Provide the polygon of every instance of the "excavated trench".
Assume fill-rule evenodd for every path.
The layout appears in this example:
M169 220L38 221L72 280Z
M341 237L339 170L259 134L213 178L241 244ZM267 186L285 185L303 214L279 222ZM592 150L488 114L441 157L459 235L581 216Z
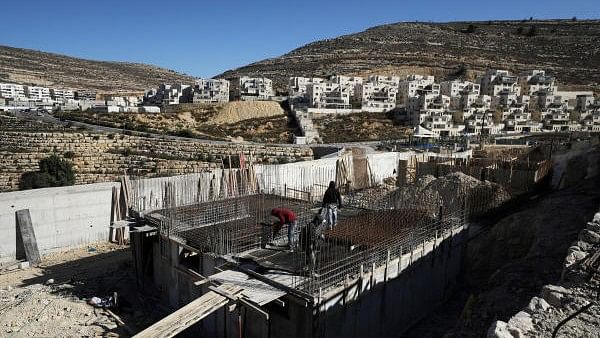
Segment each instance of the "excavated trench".
M598 148L592 150L590 145L581 144L556 154L552 187L538 195L529 197L513 207L500 217L496 217L484 230L471 238L465 252L461 284L454 296L406 333L405 337L483 337L492 322L496 320L506 320L527 305L532 296L538 295L543 285L557 282L560 278L563 262L571 242L577 239L578 233L593 216L600 204L600 178L597 174L600 155Z

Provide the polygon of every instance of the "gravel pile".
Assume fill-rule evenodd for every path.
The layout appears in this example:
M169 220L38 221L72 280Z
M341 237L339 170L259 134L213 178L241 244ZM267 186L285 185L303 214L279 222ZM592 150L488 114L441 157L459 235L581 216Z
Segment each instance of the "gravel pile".
M440 201L444 207L453 210L462 207L464 197L469 195L468 202L472 205L476 205L478 209L485 207L495 207L510 198L509 194L498 184L487 181L482 181L460 172L456 172L437 178L430 175L426 175L419 178L414 184L400 188L393 193L394 202L397 207L404 205L437 205Z

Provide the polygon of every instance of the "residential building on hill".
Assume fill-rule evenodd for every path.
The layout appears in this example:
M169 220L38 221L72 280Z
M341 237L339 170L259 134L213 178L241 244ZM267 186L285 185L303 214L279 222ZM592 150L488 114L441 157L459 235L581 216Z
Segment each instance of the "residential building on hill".
M272 85L272 80L264 77L250 77L244 76L239 79L237 88L234 92L234 98L245 101L258 100L270 100L274 95L274 91Z
M17 100L26 98L25 86L17 84L9 83L0 83L0 96L4 98Z
M230 82L224 79L200 79L202 78L196 80L193 90L193 103L220 103L229 101L230 87Z
M488 70L481 78L481 93L485 95L496 96L503 94L509 94L519 96L521 93L521 88L518 84L518 77L511 75L508 71L504 70L494 70Z

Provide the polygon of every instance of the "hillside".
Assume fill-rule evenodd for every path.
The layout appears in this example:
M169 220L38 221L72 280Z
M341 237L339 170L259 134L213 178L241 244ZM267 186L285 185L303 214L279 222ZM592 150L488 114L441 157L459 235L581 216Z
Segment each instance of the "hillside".
M354 75L366 75L374 73L393 75L404 75L412 73L430 74L443 77L459 75L468 78L473 78L480 72L490 67L520 72L525 70L541 68L558 77L561 84L569 84L575 87L600 88L600 52L600 20L575 21L571 20L524 21L457 22L453 23L399 23L373 27L362 32L307 44L282 56L257 62L219 75L228 79L243 75L262 75L273 79L277 88L284 91L289 76L328 76L333 74Z
M102 125L115 128L123 128L137 131L214 140L244 140L256 142L275 143L289 143L296 131L291 117L286 115L279 103L274 101L236 101L223 104L189 104L171 105L167 111L160 114L132 113L115 113L71 112L57 113L59 117L70 120Z
M101 91L111 91L115 90L130 91L136 91L148 89L154 87L163 82L175 83L180 82L193 82L193 77L155 66L137 63L113 62L87 60L56 54L5 46L0 46L0 82L13 82L23 84L76 88L95 89Z

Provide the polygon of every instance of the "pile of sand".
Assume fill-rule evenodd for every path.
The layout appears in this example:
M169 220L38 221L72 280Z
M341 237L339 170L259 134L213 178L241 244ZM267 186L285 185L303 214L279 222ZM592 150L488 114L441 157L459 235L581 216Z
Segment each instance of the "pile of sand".
M285 112L278 102L270 101L236 101L234 102L230 102L222 107L219 112L210 122L216 124L230 124L239 122L245 120L257 118L261 118L279 116L284 116Z

